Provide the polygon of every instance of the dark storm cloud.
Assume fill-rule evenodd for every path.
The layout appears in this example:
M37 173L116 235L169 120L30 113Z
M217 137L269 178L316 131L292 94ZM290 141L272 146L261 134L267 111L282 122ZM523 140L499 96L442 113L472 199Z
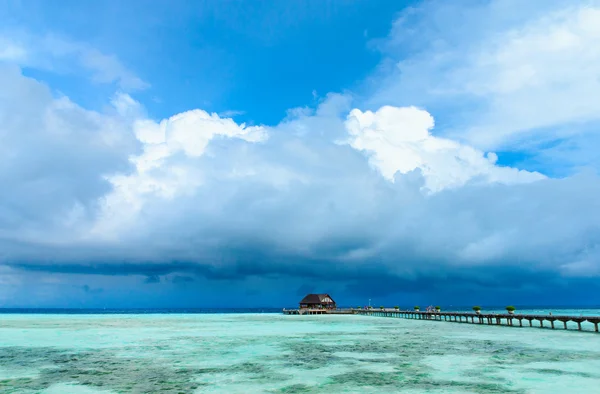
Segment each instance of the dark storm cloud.
M160 283L160 277L174 274L170 281L177 284L194 282L193 275L211 280L232 281L241 281L253 277L262 277L286 280L293 279L306 281L294 292L299 295L315 291L315 283L345 284L346 291L360 295L384 296L400 292L408 293L470 292L516 292L549 288L560 290L577 280L566 280L554 271L542 271L506 265L436 270L426 272L396 273L387 265L371 262L351 269L344 265L324 260L304 260L297 258L292 260L289 256L271 256L272 260L264 261L264 253L260 255L261 260L252 262L245 253L238 263L228 265L210 266L189 262L151 263L142 264L130 263L109 263L89 265L77 264L58 264L47 265L25 264L14 264L10 266L22 270L56 273L121 276L139 275L146 277L144 283ZM288 261L288 264L280 264L281 259ZM412 266L419 262L410 262Z

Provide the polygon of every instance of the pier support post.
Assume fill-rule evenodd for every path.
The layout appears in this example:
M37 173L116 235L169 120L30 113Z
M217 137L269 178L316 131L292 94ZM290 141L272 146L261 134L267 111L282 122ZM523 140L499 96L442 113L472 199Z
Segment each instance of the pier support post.
M580 330L582 330L581 326L581 322L577 322L578 326L578 330L582 331Z
M565 331L566 329L567 331L567 321L563 321Z
M543 328L543 320L539 320L540 322L540 327Z
M530 327L532 327L532 321L530 318L529 323Z
M599 332L598 322L594 322L595 332Z
M551 322L551 328L554 329L555 328L554 325L554 321L553 320L549 322Z

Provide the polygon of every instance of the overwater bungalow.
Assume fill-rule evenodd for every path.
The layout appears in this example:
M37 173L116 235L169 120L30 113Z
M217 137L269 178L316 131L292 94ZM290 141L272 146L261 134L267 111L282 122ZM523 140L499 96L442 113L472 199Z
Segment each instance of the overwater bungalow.
M336 309L336 304L334 300L327 294L308 294L300 301L299 305L300 309Z

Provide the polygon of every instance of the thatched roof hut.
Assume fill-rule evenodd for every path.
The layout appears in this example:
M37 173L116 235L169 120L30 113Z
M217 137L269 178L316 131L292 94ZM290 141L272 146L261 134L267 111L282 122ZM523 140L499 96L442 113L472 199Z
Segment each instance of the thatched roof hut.
M321 308L332 309L336 309L336 304L334 300L327 294L308 294L301 300L299 304L301 309L306 308L314 309Z

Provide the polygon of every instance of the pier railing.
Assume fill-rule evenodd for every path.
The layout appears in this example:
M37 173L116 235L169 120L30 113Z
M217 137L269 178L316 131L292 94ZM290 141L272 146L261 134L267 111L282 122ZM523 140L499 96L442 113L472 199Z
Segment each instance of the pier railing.
M347 308L334 310L320 309L284 309L282 313L293 315L349 314L382 317L390 317L411 319L441 321L476 324L516 326L523 327L523 320L532 328L535 322L540 328L548 327L543 324L549 323L549 328L555 329L558 324L562 323L563 329L568 329L567 323L572 322L577 324L577 329L582 331L582 323L588 322L592 324L595 332L599 332L600 316L549 315L508 313L504 314L492 313L448 312L433 312L401 310L393 308L375 309L362 309Z
M543 328L545 322L550 323L550 328L554 329L556 322L563 323L563 328L568 329L567 322L573 322L577 324L578 330L582 330L581 323L588 322L593 324L595 333L599 331L600 316L547 315L507 313L506 314L488 313L450 312L436 312L406 311L391 309L368 310L356 310L356 314L374 316L403 318L425 320L452 321L460 323L499 325L514 326L517 321L519 326L522 328L524 319L532 328L535 321Z

